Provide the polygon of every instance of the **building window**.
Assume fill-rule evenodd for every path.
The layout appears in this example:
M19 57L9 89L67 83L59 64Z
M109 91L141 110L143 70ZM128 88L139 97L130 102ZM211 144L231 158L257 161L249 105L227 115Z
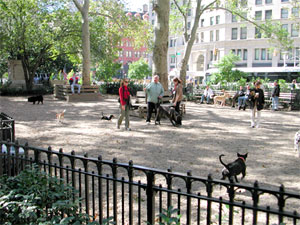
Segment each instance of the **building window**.
M289 0L281 0L281 2L289 2Z
M192 15L192 10L190 9L188 9L188 11L187 15L190 16Z
M286 8L282 8L281 11L281 18L288 18L288 9Z
M210 51L210 61L213 61L213 51Z
M256 27L255 28L255 38L259 39L260 37L261 39L261 34L260 30Z
M262 0L255 0L255 4L258 5L262 5Z
M255 60L259 60L259 53L260 53L259 49L255 49Z
M204 32L201 32L201 42L204 42Z
M241 2L240 3L242 7L247 7L248 5L248 0L241 0Z
M191 22L188 22L187 25L187 29L190 30L191 28Z
M219 41L219 30L216 30L216 39L214 40Z
M282 24L282 29L286 30L288 33L288 24Z
M213 39L213 31L210 31L210 40L212 43Z
M210 25L213 25L213 22L214 18L212 17L210 17Z
M201 27L204 27L204 19L201 19Z
M196 33L196 43L199 43L199 33Z
M255 20L258 21L262 20L262 11L256 11L255 14Z
M241 27L240 32L240 39L247 39L247 27Z
M242 50L241 49L237 49L237 57L238 55L241 59L242 57Z
M231 49L231 53L235 55L236 55L236 50L235 49Z
M266 49L261 49L261 60L266 60Z
M232 14L232 22L237 22L237 16Z
M233 40L237 40L237 30L238 32L237 28L232 28L232 32L231 39Z
M269 49L267 52L267 60L272 60L272 53Z
M126 56L127 58L129 54L127 50L126 52Z
M271 4L272 2L272 0L265 0L265 4Z
M243 52L243 60L247 60L247 49L244 49Z
M216 24L219 24L220 22L220 16L218 16L220 15L216 16Z
M170 47L173 47L173 39L171 39L170 42Z
M269 20L272 19L272 10L266 10L265 13L265 20Z
M297 18L299 18L299 8L295 7L293 8L292 9L292 15Z
M170 57L170 63L174 64L175 62L175 57L177 57L173 54L171 54Z
M291 24L291 36L294 37L298 37L299 35L299 28L297 24Z

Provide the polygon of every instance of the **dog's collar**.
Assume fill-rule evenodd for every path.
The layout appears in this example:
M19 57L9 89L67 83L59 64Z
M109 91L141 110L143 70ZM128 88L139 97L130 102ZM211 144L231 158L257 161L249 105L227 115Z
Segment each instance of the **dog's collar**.
M242 157L238 157L238 158L243 160L245 163L245 159Z

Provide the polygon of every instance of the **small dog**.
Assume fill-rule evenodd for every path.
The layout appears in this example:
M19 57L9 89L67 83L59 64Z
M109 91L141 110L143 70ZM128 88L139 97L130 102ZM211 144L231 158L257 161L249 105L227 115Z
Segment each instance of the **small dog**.
M33 102L34 105L36 101L37 102L38 102L39 105L40 101L43 105L43 96L41 95L37 95L39 96L33 96L28 98L28 102Z
M296 132L294 138L294 148L297 153L298 151L298 157L300 157L299 142L300 144L300 130Z
M229 93L224 92L224 95L216 96L214 98L214 105L215 105L219 102L221 102L221 106L225 106L226 97L227 98L231 97L230 96Z
M221 163L225 167L222 171L222 178L220 179L225 180L226 178L227 177L232 183L233 181L232 177L233 178L234 177L237 183L239 182L237 178L237 174L238 176L241 172L242 174L242 179L245 177L246 173L246 165L245 163L248 153L244 154L244 155L237 153L237 157L239 158L232 162L226 165L222 160L222 156L224 156L222 153L219 157L219 159Z
M112 118L114 118L114 115L110 115L108 118L108 116L104 116L103 111L102 114L101 120L106 120L111 121Z
M160 122L159 117L160 119L162 115L164 115L168 117L173 126L178 126L182 125L182 117L179 113L175 111L174 107L170 107L160 106L159 107L157 110L157 112L155 120L155 125L159 124L160 126Z
M56 118L58 122L62 122L64 118L64 114L66 111L66 109L64 109L61 113L57 113L56 116Z

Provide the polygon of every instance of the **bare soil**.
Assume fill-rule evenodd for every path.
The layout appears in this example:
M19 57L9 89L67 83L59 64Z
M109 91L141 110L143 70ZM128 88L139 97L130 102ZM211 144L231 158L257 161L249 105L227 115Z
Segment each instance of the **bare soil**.
M168 120L163 120L160 126L152 124L147 126L144 119L132 117L130 122L132 131L124 131L124 121L121 130L116 129L116 119L119 111L117 97L107 96L103 101L95 102L71 103L58 100L50 96L44 96L44 105L34 105L28 102L26 97L0 97L0 110L13 117L16 122L16 138L22 143L28 142L32 146L47 148L50 145L55 151L62 147L65 153L75 150L76 154L82 155L87 152L90 157L102 156L104 160L111 160L116 157L119 162L127 163L129 160L133 160L134 164L165 170L172 167L173 171L184 173L191 170L193 175L206 177L209 173L214 178L220 178L222 167L217 156L225 153L224 162L235 161L237 152L244 153L248 152L247 165L247 174L242 183L253 184L256 179L261 185L278 188L281 183L289 190L299 193L300 189L300 160L293 148L294 133L299 130L300 119L298 111L280 111L274 112L266 110L262 111L262 123L260 128L250 128L250 110L239 111L235 108L225 107L218 107L211 105L201 105L190 102L185 102L187 112L183 120L183 126L179 128L173 127ZM56 119L56 113L62 111L66 109L64 121L60 124ZM116 118L111 121L100 120L102 112L106 115L114 114Z

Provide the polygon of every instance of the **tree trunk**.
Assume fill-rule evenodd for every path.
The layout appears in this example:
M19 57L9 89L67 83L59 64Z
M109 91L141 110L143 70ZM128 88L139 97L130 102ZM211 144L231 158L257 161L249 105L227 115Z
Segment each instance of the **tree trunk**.
M183 83L183 87L185 87L186 83L186 74L188 62L190 57L192 48L194 43L197 29L199 25L199 21L203 11L201 11L201 1L199 0L197 2L197 4L194 22L192 29L191 34L189 35L185 35L187 44L184 51L184 56L181 62L180 77ZM187 30L184 32L187 34Z
M170 4L170 0L157 0L157 2L153 4L153 9L156 13L157 17L157 22L154 29L155 36L154 45L153 56L154 70L154 74L155 74L159 75L161 84L165 90L168 90L168 66L167 62L168 54L168 50L169 28L169 22Z
M89 0L85 0L83 6L81 6L77 0L73 0L77 8L80 12L82 16L83 21L82 26L82 48L83 64L83 68L82 75L83 85L90 85L90 41L89 22L88 18L89 10Z

